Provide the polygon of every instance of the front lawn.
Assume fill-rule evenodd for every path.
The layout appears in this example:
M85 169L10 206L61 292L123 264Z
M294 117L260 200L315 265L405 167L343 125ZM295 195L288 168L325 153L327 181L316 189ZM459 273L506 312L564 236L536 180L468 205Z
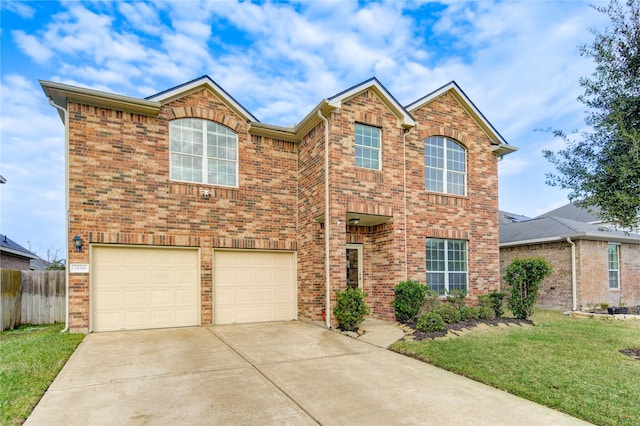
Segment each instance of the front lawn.
M528 328L509 327L505 328L492 327L457 338L443 341L402 341L393 345L391 349L509 392L595 424L604 425L640 425L640 360L623 354L620 350L640 347L640 320L617 321L608 319L574 318L556 312L538 311L532 318L537 326Z
M0 352L1 356L0 371L0 425L13 425L23 423L41 398L48 387L53 381L68 359L85 336L81 334L60 334L64 324L52 324L40 326L22 326L15 330L0 333Z

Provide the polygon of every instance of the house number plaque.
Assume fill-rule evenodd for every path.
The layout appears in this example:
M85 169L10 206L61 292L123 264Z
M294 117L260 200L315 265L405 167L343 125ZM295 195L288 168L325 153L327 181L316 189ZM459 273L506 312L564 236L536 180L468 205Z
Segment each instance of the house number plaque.
M89 273L89 264L82 264L72 263L69 268L69 272L72 273Z

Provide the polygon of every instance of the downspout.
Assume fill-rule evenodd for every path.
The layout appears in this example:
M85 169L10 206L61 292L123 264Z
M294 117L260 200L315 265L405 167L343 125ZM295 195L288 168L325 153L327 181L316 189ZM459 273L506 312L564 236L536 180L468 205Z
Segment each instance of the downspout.
M65 326L61 333L68 331L69 327L69 245L69 115L68 110L56 104L52 98L49 98L49 104L64 113L65 142L65 213L66 241L65 245L67 260L65 270Z
M571 246L571 258L572 280L572 311L577 311L577 293L576 270L576 246L574 242L567 236L566 240Z
M324 123L325 159L324 157L325 179L325 286L326 290L325 315L326 328L331 329L331 320L330 299L331 295L330 290L330 218L329 195L329 149L328 145L329 141L329 136L328 121L322 114L320 109L318 109L317 113Z
M404 129L403 134L403 193L404 227L404 277L405 281L408 280L408 263L407 240L407 200L406 171L407 167L406 162L406 135L409 133L410 129Z

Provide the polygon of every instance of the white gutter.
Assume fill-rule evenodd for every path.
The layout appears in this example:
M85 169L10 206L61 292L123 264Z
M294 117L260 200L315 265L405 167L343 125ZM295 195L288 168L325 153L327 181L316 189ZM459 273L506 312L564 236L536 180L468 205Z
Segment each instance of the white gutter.
M317 114L324 121L325 163L324 165L325 169L325 285L326 289L325 318L326 328L331 329L331 306L330 299L331 295L330 290L330 226L331 222L330 218L329 197L329 136L328 121L322 114L320 109L318 109Z
M66 240L65 245L67 261L65 266L65 326L61 333L68 331L69 327L69 115L68 110L56 104L50 96L49 101L50 105L56 108L64 114L65 142L65 206L66 210L65 214L66 228Z
M571 257L572 279L572 310L577 312L577 284L576 279L577 281L576 274L576 244L572 241L570 237L567 237L566 240L571 246Z

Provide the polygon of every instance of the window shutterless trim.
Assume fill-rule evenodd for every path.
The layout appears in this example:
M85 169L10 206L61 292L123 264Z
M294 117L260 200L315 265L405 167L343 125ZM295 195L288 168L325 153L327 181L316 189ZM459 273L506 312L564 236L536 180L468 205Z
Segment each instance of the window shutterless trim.
M370 170L382 170L382 128L368 124L359 122L354 122L354 159L355 167L362 168ZM378 129L378 147L374 148L364 145L356 143L356 130L358 126L365 128ZM358 157L356 153L359 146L362 149L370 151L377 152L377 162L378 166L377 168L369 167L362 165L357 165ZM371 161L371 159L367 159L362 156L362 160L367 160Z

